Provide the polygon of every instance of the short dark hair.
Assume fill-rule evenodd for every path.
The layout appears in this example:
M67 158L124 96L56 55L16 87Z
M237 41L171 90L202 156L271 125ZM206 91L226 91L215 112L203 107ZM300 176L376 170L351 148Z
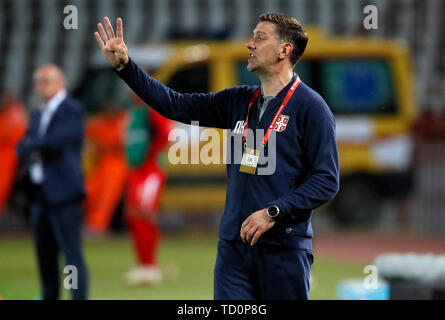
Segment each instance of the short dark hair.
M308 40L308 36L300 23L294 18L290 16L284 14L278 13L267 13L260 15L259 22L270 22L276 25L277 35L277 39L280 41L289 42L293 45L293 50L290 56L290 61L292 65L296 64L304 52L307 45Z

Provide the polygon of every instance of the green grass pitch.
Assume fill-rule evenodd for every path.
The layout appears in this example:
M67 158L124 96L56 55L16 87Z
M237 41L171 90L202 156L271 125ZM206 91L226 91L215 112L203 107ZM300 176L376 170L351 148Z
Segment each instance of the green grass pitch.
M162 239L159 261L164 275L164 282L159 287L145 287L127 288L123 282L123 276L134 264L134 254L129 238L126 234L99 239L87 239L84 244L90 279L90 287L89 291L90 299L138 299L161 300L186 299L213 299L213 269L216 256L217 235L213 233L199 232L188 232L180 235L165 235ZM33 299L39 296L39 283L33 243L30 235L15 236L5 235L0 238L0 298L5 299ZM323 258L316 254L312 270L313 282L310 295L310 299L335 299L335 289L339 281L346 278L363 278L363 268L360 264ZM61 292L63 299L69 299L67 292L62 286ZM63 258L60 265L63 266Z

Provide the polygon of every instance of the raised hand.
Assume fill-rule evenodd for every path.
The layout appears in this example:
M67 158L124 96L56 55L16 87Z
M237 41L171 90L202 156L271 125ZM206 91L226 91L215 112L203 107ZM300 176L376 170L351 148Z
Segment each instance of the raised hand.
M107 31L105 32L103 25L100 23L97 24L99 32L94 33L96 39L106 59L112 66L118 70L122 70L129 61L128 52L127 48L123 40L123 23L121 18L116 18L116 24L117 32L115 36L112 26L108 17L105 17L104 20Z

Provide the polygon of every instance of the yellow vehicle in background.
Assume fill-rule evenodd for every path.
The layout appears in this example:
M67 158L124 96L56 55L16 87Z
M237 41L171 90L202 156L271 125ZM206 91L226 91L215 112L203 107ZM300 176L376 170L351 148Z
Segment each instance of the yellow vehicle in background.
M413 143L409 133L417 110L414 94L413 79L409 53L405 47L393 41L359 38L338 38L326 37L317 30L309 30L309 43L305 53L295 69L302 81L321 94L335 115L341 171L341 183L340 192L331 204L338 222L344 223L357 222L369 222L378 218L380 204L384 198L403 196L410 192L412 176L412 156ZM154 77L179 92L213 92L241 84L259 84L258 78L245 69L249 52L242 41L189 41L154 44L143 46L129 46L130 56ZM226 173L225 164L167 164L168 182L161 203L163 210L190 212L223 211L225 201ZM114 95L117 100L125 98L128 94L118 77L114 75L99 53L91 63L92 67L85 80L78 90L78 96L92 109L100 97L96 92L101 91L109 97ZM177 124L191 131L189 126ZM199 148L207 143L202 141Z

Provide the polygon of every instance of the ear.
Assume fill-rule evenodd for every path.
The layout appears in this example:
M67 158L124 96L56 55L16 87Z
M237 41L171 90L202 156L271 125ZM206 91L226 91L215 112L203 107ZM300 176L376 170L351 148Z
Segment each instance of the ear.
M284 42L280 44L279 51L279 56L278 56L280 60L282 60L288 57L289 57L293 50L293 47L291 43L289 42Z

